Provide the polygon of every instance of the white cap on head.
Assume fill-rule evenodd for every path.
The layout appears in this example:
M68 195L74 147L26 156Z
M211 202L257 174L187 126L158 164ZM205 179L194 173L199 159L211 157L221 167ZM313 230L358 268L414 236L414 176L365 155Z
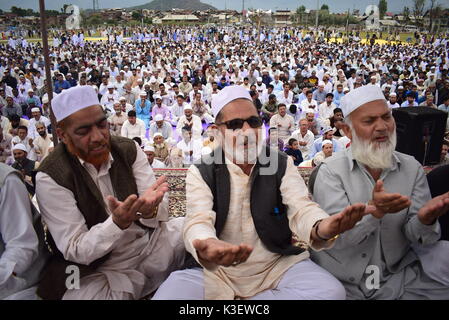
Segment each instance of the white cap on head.
M40 109L37 107L33 108L32 107L31 112L40 112Z
M112 84L108 84L107 87L107 89L113 89L116 87Z
M125 97L121 97L120 96L119 101L126 101L126 98Z
M334 129L329 126L327 128L326 126L323 130L323 133L328 133L326 132L334 131Z
M318 86L320 86L324 87L325 85L325 83L323 81L319 81Z
M142 150L145 152L155 152L155 148L153 146L149 145L145 145L144 149Z
M44 95L42 99L42 103L45 104L49 102L48 96L46 95Z
M215 95L212 101L212 108L213 116L216 117L219 112L228 104L233 101L237 99L246 99L252 102L252 99L247 89L246 89L241 86L234 85L226 87L220 91L217 95Z
M156 121L163 121L163 116L161 114L157 114L154 119Z
M367 85L358 88L350 92L343 97L342 96L340 107L342 109L343 113L346 117L352 112L361 106L367 103L377 100L381 100L386 101L383 93L379 86Z
M28 153L28 152L24 144L19 143L15 145L14 146L12 149L12 151L19 150L23 151Z
M262 77L258 77L257 80L257 82L262 82L263 78L262 80Z
M193 110L191 106L192 105L187 105L184 107L184 111L187 110Z
M141 91L139 95L139 96L143 97L142 96L146 97L147 95L148 94L144 91Z
M343 90L343 92L348 92L351 90L347 87L346 86Z
M388 95L391 97L397 97L397 94L394 92L393 92Z
M403 89L405 88L403 86L399 86L398 89L398 90Z
M153 139L156 137L161 136L159 137L163 137L163 135L159 132L158 132L153 135Z
M30 88L30 90L29 88L27 92L29 92L27 93L34 92L34 90Z
M100 105L96 91L92 86L76 86L63 91L58 95L53 98L52 103L52 108L57 122L58 122L73 114L82 109L95 105Z
M324 140L322 143L322 147L323 147L328 144L333 145L332 141L330 140Z
M314 114L315 112L315 110L310 108L306 109L304 111L305 114L312 113Z
M154 95L153 96L154 101L155 100L160 99L162 99L160 95L156 94Z

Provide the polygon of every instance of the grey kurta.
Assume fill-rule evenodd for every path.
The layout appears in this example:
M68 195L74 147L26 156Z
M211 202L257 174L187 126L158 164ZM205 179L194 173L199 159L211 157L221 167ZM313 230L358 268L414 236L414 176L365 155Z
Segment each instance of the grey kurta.
M440 236L440 227L438 222L430 226L422 225L416 216L419 210L431 197L425 174L421 166L414 158L394 151L392 168L382 172L381 177L387 192L398 193L410 197L412 202L410 207L395 214L388 214L380 220L368 214L352 229L341 235L331 250L312 253L312 259L339 279L345 285L348 299L375 299L426 298L449 298L449 287L430 278L426 275L412 246L430 245L436 243ZM318 172L313 192L314 199L328 214L336 214L349 205L357 203L365 203L371 199L375 181L362 165L353 159L350 148L325 160ZM366 283L372 272L366 270L372 264L380 269L380 285L378 289L368 289ZM449 271L446 265L445 272Z

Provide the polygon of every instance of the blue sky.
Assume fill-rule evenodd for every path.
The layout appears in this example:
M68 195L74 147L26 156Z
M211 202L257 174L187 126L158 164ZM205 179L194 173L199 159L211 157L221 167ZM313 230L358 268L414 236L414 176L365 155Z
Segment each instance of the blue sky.
M307 9L312 9L316 8L317 0L245 0L245 8L249 7L274 10L279 9L295 9L303 4ZM370 4L378 4L378 0L319 0L320 6L325 3L329 6L332 12L343 12L347 10L359 9L363 11ZM38 0L0 0L0 9L9 10L11 6L16 6L24 8L31 8L38 11ZM50 0L46 0L46 8L49 9L59 10L65 3L75 4L85 9L92 7L92 0L70 0L64 1ZM202 2L210 4L220 9L225 9L225 4L228 9L242 10L242 0L203 0ZM401 12L404 6L412 7L414 1L410 0L388 0L388 11L397 12ZM123 0L99 0L100 8L122 7L124 3ZM147 0L126 0L126 7L144 4L150 2ZM439 0L439 3L446 7L449 7L449 0Z

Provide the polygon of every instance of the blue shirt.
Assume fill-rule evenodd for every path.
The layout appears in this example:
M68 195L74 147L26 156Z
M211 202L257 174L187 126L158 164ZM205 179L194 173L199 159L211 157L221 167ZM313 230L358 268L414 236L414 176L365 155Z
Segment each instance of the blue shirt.
M55 92L59 94L64 89L69 89L71 87L69 83L65 80L63 80L62 83L58 81L55 82Z

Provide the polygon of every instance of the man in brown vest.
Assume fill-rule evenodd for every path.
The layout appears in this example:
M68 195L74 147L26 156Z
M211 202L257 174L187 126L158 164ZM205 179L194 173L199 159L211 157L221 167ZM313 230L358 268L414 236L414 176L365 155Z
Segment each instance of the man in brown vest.
M152 293L171 272L183 264L185 252L181 236L182 218L169 220L167 196L168 186L163 176L156 181L143 151L130 139L111 136L107 119L99 103L95 90L88 86L82 86L65 90L52 100L52 104L57 123L56 133L62 142L54 150L42 163L37 176L37 198L43 219L48 228L47 241L53 255L46 268L37 293L44 299L139 299Z

